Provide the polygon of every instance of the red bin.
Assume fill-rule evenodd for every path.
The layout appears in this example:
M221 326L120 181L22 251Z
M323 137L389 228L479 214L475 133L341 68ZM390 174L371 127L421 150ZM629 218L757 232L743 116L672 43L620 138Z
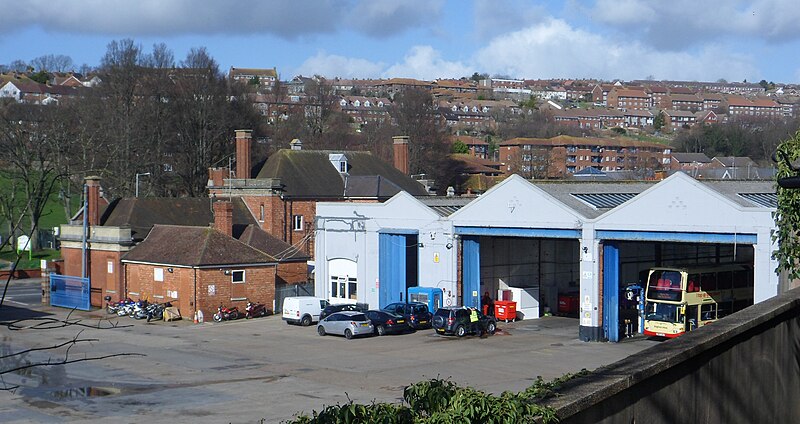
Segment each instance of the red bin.
M495 318L498 320L504 320L505 322L512 321L516 320L516 302L512 301L499 301L495 301Z
M578 295L570 294L562 294L558 296L558 313L562 315L577 315L578 309Z

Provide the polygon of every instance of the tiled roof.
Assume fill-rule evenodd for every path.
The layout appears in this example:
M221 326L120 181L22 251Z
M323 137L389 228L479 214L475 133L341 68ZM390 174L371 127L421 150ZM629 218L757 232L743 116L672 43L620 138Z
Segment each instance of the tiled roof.
M112 201L103 211L100 224L104 226L130 226L134 240L143 240L155 224L164 225L207 226L214 221L212 210L212 198L151 198L122 198ZM239 234L249 224L257 223L241 199L232 199L234 205L233 224L234 235Z
M122 262L142 262L168 265L197 267L210 266L260 264L268 264L277 263L276 259L261 251L209 227L177 226L168 226L156 225L152 229L145 240L123 255Z
M691 163L695 162L700 163L710 163L711 159L703 153L692 153L672 152L671 157L678 162L683 163Z
M301 248L289 244L273 236L254 224L250 224L244 230L238 240L275 258L280 262L291 261L304 261L311 258L303 252Z
M511 146L529 144L533 145L556 146L574 145L599 146L603 147L607 146L620 147L637 147L666 148L667 146L655 143L641 141L624 138L616 138L606 139L590 137L575 137L562 135L548 139L532 138L516 138L504 141L499 145L504 146Z
M348 177L381 177L380 179L373 178L373 187L380 185L380 193L392 196L402 189L415 196L426 195L424 187L389 164L367 152L347 151L329 151L291 150L283 149L270 156L256 177L260 179L279 178L284 188L284 194L288 196L326 198L342 198L345 192L345 178L329 161L329 153L345 154L348 164ZM389 188L390 183L397 187L397 191L390 193L385 190Z

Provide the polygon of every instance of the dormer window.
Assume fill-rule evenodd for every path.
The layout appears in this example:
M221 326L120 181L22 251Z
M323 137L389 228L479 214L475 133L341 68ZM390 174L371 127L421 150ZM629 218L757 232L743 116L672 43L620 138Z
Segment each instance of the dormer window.
M337 171L341 174L347 173L348 169L347 159L346 155L342 154L337 154L331 153L333 154L329 154L329 160L333 166L337 169Z
M370 103L368 100L364 102L364 107L370 108L368 107L370 107Z

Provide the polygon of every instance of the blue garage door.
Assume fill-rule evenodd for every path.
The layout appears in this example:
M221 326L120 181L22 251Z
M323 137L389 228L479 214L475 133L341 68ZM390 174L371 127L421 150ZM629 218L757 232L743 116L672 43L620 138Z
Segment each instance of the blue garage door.
M609 342L619 342L619 293L620 289L619 278L619 248L615 242L605 241L603 248L603 328L605 336Z
M379 306L383 307L391 303L405 300L406 276L406 252L407 240L406 235L402 234L386 233L379 233Z
M476 307L480 307L479 303L480 299L479 293L480 287L480 245L478 236L462 236L463 256L463 273L462 302L463 306Z

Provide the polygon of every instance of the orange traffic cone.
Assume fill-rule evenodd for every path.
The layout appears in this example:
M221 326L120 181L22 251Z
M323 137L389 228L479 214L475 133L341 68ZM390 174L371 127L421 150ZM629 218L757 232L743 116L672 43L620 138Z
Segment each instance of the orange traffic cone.
M198 323L198 315L196 310L194 314L193 322L196 324Z

